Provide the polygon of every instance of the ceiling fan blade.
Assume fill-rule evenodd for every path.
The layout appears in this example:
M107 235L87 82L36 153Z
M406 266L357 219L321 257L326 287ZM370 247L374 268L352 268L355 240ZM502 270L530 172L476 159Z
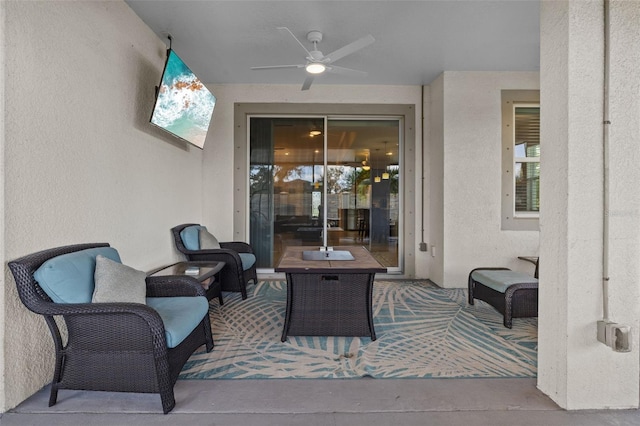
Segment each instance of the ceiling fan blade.
M303 64L299 64L295 65L283 65L265 66L251 67L252 70L276 69L293 68L303 68L306 66Z
M308 75L304 81L304 82L301 89L302 91L307 90L309 89L314 79L314 76L312 75Z
M333 65L329 65L331 66L327 66L327 71L336 74L355 77L365 77L369 74L366 72L352 69Z
M324 63L331 63L371 44L375 41L374 37L372 35L368 35L339 49L329 54L324 56L324 59L329 61Z
M298 43L305 51L307 54L307 56L311 56L311 54L307 49L300 41L292 32L289 28L285 27L277 27L278 30L286 30Z

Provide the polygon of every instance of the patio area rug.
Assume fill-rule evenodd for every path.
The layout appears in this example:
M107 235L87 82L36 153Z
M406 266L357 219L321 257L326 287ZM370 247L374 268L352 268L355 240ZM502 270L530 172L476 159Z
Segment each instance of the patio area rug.
M288 336L287 342L280 342L286 306L286 281L260 281L257 286L249 286L249 298L241 300L239 293L225 293L222 308L214 299L210 305L210 315L215 346L211 354L199 349L187 362L180 375L180 379L356 378L361 377L386 378L475 378L536 377L537 368L537 318L514 319L513 330L502 326L502 316L489 305L477 300L474 306L467 305L467 289L442 289L424 281L390 281L376 280L374 284L373 301L374 324L377 337L376 342L367 337L320 337Z

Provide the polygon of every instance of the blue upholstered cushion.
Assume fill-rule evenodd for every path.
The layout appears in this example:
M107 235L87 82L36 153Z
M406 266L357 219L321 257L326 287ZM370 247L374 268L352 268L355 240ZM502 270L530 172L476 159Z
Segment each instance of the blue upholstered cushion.
M168 347L173 348L179 345L194 329L202 320L207 313L209 306L206 297L200 296L195 297L158 297L146 298L146 304L158 312L163 322L165 329L165 333Z
M46 294L56 303L90 303L94 290L94 275L97 255L101 255L114 261L121 262L118 252L112 247L99 247L66 254L55 257L46 261L34 272L34 277Z
M256 258L254 254L250 253L238 253L242 263L242 266L243 270L247 270L253 266L256 261Z
M193 225L184 228L180 233L180 236L185 247L189 250L200 250L200 244L199 233L200 229L205 229L207 228L199 225Z
M185 247L189 250L201 250L200 246L201 230L207 232L206 226L193 225L184 228L180 233L181 238ZM238 253L242 263L243 270L247 270L255 264L256 258L254 254L250 253ZM212 235L211 237L215 239Z
M501 293L504 293L508 287L514 284L529 283L537 283L538 279L524 273L508 270L478 270L471 273L472 279L488 287Z

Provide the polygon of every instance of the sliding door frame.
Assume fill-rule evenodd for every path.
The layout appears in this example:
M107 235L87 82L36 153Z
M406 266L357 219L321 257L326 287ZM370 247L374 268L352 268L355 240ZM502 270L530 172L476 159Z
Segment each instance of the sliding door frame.
M242 241L248 241L250 221L249 212L249 134L248 129L249 117L258 116L325 117L330 120L334 117L360 119L390 117L400 117L400 134L404 145L401 161L403 165L413 164L415 159L415 105L397 104L305 104L283 103L235 103L234 108L234 174L233 178L234 190L234 239ZM401 277L411 277L415 275L415 229L416 225L415 208L415 167L400 167L403 192L400 196L401 201L400 210L402 217L402 235L398 249L399 257L398 271L392 273Z

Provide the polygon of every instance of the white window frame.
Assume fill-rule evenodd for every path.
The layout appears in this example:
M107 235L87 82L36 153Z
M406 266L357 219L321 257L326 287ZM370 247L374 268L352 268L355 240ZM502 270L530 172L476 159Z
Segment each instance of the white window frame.
M515 157L515 107L540 106L540 96L538 90L503 90L501 94L502 100L502 189L501 230L522 230L526 231L539 230L539 212L515 212L515 167L517 163L532 162L540 162L540 157Z
M512 126L511 126L513 154L512 170L516 171L516 163L540 163L540 157L516 157L515 146L515 114L516 108L525 107L523 108L532 107L539 108L541 103L521 102L512 102ZM530 211L526 212L520 212L516 211L515 197L511 197L512 215L515 218L539 218L539 212ZM515 173L513 173L511 178L512 186L511 194L515 194L516 190L516 184Z

